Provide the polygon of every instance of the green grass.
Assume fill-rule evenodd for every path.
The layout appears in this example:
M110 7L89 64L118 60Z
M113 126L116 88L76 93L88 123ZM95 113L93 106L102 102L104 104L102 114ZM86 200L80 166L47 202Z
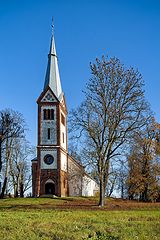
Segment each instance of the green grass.
M7 240L20 240L24 239L26 240L30 239L37 240L41 239L48 240L63 240L72 239L70 240L87 239L95 240L97 239L102 240L106 239L111 240L160 240L160 208L153 208L153 206L146 211L146 208L138 210L115 210L99 210L92 208L90 210L80 209L63 209L63 205L65 205L67 201L71 203L79 202L79 198L65 198L63 199L8 199L0 200L0 239ZM93 200L91 199L81 199L83 203ZM59 204L62 208L56 208Z

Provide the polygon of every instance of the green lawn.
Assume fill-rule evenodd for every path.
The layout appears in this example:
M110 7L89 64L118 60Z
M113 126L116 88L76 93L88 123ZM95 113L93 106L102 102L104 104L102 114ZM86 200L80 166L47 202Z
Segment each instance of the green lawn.
M125 240L138 240L136 239L145 240L160 240L160 210L159 205L152 205L146 209L146 207L138 209L126 210L110 210L106 209L102 210L98 210L94 205L87 209L82 207L78 209L74 209L75 202L79 203L78 199L67 198L62 200L58 199L10 199L0 200L0 239L8 240L13 239L19 240L28 239L38 240L39 239L51 240L68 239L92 239ZM84 205L91 201L90 199L81 199L81 205L84 201ZM72 207L62 207L69 203Z

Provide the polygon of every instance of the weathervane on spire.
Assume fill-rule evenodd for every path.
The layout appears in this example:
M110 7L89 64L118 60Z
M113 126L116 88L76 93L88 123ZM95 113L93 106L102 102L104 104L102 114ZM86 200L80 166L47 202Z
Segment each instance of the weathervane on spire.
M52 37L54 34L54 20L52 15L52 25L51 23L52 31Z

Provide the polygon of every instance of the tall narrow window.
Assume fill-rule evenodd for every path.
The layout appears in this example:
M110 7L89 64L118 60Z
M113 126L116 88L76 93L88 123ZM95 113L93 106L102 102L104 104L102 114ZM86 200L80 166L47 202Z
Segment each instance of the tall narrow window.
M62 134L63 144L64 142L64 133L62 133Z
M51 109L51 120L54 120L54 111L55 110Z
M48 115L47 119L50 120L51 118L51 113L50 109L46 110L48 111Z
M65 126L65 118L63 114L61 114L61 121L64 126Z
M48 128L48 140L50 140L50 128Z
M45 108L43 111L43 119L46 120L47 118L47 113L46 115L47 110Z

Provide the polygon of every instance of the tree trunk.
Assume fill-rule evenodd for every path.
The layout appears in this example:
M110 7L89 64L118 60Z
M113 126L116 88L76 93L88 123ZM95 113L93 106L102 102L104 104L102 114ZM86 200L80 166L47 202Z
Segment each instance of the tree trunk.
M7 184L7 179L9 178L5 177L3 184L2 191L0 197L1 199L4 198L6 188Z
M148 191L148 187L145 187L144 191L142 193L141 197L141 201L146 202L148 201L148 193L147 195Z
M104 207L104 205L105 193L103 180L101 179L103 179L101 176L100 181L100 194L99 203L99 207Z
M6 164L5 175L3 184L2 191L0 197L0 198L4 198L5 193L7 185L8 178L8 174L9 160L9 151L8 142L8 138L6 141Z
M0 172L1 174L2 166L2 140L0 135Z
M114 189L115 183L115 179L116 179L115 177L114 182L113 181L110 189L110 190L108 194L108 197L111 197L112 194Z
M129 194L128 197L129 200L133 200L134 199L133 194Z
M122 183L121 188L121 198L124 199L124 184L122 180L122 182L121 185Z
M23 183L20 183L20 197L23 198L24 198L24 187Z
M18 196L18 187L16 183L14 186L14 197L17 198Z
M0 135L0 174L1 176L2 166L2 140ZM0 182L0 192L1 194L1 190L2 182Z

